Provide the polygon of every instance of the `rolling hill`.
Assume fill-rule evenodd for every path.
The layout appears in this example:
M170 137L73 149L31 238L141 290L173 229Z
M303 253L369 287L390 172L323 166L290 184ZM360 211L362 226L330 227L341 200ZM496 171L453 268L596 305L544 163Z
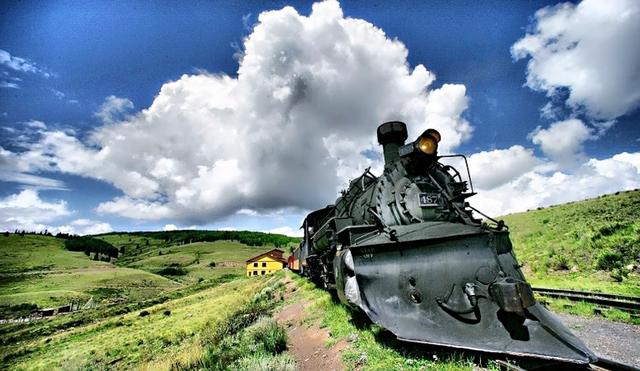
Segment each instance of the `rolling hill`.
M406 368L411 369L477 369L477 361L464 355L444 353L430 354L391 340L380 340L384 333L371 323L354 324L351 312L306 280L287 272L268 277L245 278L243 261L276 246L286 249L299 240L250 233L228 241L229 235L198 231L170 232L114 233L95 236L119 249L118 259L110 262L97 261L81 252L67 251L63 239L37 235L0 235L0 307L5 315L23 306L26 314L36 306L41 308L91 298L100 305L96 307L33 322L0 324L0 367L11 369L115 368L120 369L200 369L222 364L235 369L277 368L290 370L294 365L288 352L269 350L269 338L255 328L267 329L281 345L283 330L262 316L282 306L301 300L306 308L303 320L329 330L331 345L340 342L349 344L342 357L345 362L366 369ZM640 191L631 191L502 217L510 228L515 251L529 280L536 286L580 289L640 295L640 279L637 272L640 237ZM481 367L497 370L497 364L480 361ZM254 354L238 352L239 348L260 350Z
M97 303L138 302L149 299L161 294L196 284L207 285L244 276L244 261L274 247L274 245L251 246L235 241L216 239L212 242L201 242L185 243L185 232L115 233L95 237L106 241L120 250L119 258L108 262L95 260L81 252L68 251L65 247L65 239L48 236L27 234L23 236L16 234L0 235L0 317L4 317L20 306L30 310L67 304L73 300L85 302L91 298ZM248 241L277 241L279 246L283 243L294 243L298 240L284 236L247 232ZM216 232L188 231L189 240L197 239L194 235L216 236Z
M242 326L249 326L261 316L269 313L263 304L268 301L270 309L275 303L272 290L260 295L266 285L279 282L283 276L246 278L244 261L253 256L272 249L275 245L249 246L240 242L215 238L211 241L193 242L193 232L186 233L190 240L184 240L185 233L168 234L116 233L96 237L118 247L119 259L108 262L94 260L95 254L66 250L64 239L41 235L19 234L0 235L0 317L9 318L27 315L35 309L65 305L72 301L87 301L90 297L96 305L79 311L29 322L0 323L0 368L20 369L121 368L170 369L174 363L200 359L210 343L231 336L227 327L239 310L240 320L244 321L249 310L251 322L241 322ZM287 237L249 232L244 242L269 241L297 242ZM235 358L249 369L253 369L252 363L271 359L269 353L255 359L256 353L251 359ZM254 346L262 340L247 335L243 338ZM259 321L256 326L265 326L278 333L271 322ZM212 238L218 234L200 231L200 237ZM276 357L274 362L290 363L286 357Z
M597 198L548 207L502 217L510 229L515 251L528 279L534 284L549 287L582 289L593 291L601 291L640 296L640 280L638 268L640 264L640 189L601 196Z
M23 236L12 234L8 236L0 236L0 310L4 313L8 311L9 307L30 304L42 308L67 304L72 300L86 301L92 297L97 301L106 301L124 297L136 301L150 298L162 292L180 287L178 283L170 279L141 270L116 266L107 262L94 261L81 252L72 252L65 249L63 240L49 236L29 235Z

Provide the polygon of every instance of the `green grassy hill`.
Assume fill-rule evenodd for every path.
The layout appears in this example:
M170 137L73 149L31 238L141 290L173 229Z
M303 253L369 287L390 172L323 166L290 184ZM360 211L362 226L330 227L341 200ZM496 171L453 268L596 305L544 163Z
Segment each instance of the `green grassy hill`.
M265 300L274 305L273 295L258 295L269 282L280 282L283 275L246 278L244 261L249 258L274 248L273 244L251 246L235 241L190 242L194 236L217 237L216 233L198 231L199 235L189 233L115 233L96 237L117 247L119 257L108 262L94 260L95 253L76 252L65 250L65 240L49 236L35 235L0 235L0 317L9 318L26 315L36 307L41 308L64 305L73 300L87 300L92 297L96 307L32 322L0 324L0 369L98 369L112 368L171 369L176 362L200 369L199 362L218 362L208 356L211 344L221 340L235 341L235 321L239 321L241 326L251 326L262 315L268 315ZM255 369L253 362L275 362L290 365L290 358L253 352L250 359L234 356L240 368ZM259 240L293 243L297 240L282 236L250 232L239 236L251 244ZM250 334L242 337L253 350L262 340ZM262 326L281 333L271 322L259 321L254 326Z
M168 277L176 281L187 284L217 279L226 275L244 275L245 269L245 261L252 257L267 251L275 247L270 245L264 246L248 246L239 242L222 240L211 242L198 242L183 244L179 244L149 237L129 234L110 234L98 237L119 248L124 247L124 254L117 260L116 265L138 269Z
M94 302L107 305L111 303L124 302L136 303L173 290L181 289L194 284L206 285L244 276L246 260L271 249L275 245L255 246L251 247L236 241L217 240L212 242L184 243L199 237L225 237L224 232L206 231L177 231L173 232L116 233L97 236L120 250L118 258L108 262L93 260L93 252L88 257L85 253L65 250L65 239L39 235L0 235L0 317L25 314L36 307L41 308L53 307L67 304L73 300L86 301L93 297ZM265 234L254 232L235 232L233 236L251 242L264 240L291 244L297 240L285 236Z
M636 190L601 196L597 198L539 209L522 213L507 215L502 218L509 227L517 256L529 280L535 285L553 287L615 292L623 294L640 295L640 278L638 272L640 261L640 191Z
M388 336L380 328L367 322L355 326L354 315L345 306L335 303L327 292L316 288L305 279L281 272L274 276L245 278L243 261L276 246L295 245L296 240L251 233L235 235L235 242L218 238L227 235L196 231L145 233L115 233L96 236L119 249L118 259L111 262L94 261L84 253L65 250L62 238L30 235L0 235L0 309L3 315L24 304L47 307L65 304L70 300L94 298L98 307L28 323L0 324L0 369L200 369L224 366L233 369L292 369L293 363L282 347L282 329L264 317L277 307L298 300L304 300L309 323L316 321L330 331L330 342L346 341L350 344L343 354L344 363L363 369L476 369L478 364L488 369L499 369L496 364L460 354L426 352L392 340L380 340ZM632 191L503 217L510 228L515 250L529 280L536 286L562 287L640 295L640 280L637 270L640 241L640 191ZM261 246L251 246L258 241L275 241ZM281 300L286 291L289 299Z
M135 369L170 370L175 363L189 364L202 358L208 345L217 340L234 314L241 310L272 280L280 281L281 276L273 277L257 277L253 279L241 279L169 298L156 304L146 303L135 310L120 306L118 311L105 312L99 308L68 314L51 319L22 324L0 325L0 368L22 370L40 369L44 370L59 369ZM254 315L268 314L264 307ZM95 315L94 319L85 319L89 315Z
M42 308L63 305L74 299L85 301L92 297L97 302L104 300L130 300L135 301L147 299L162 292L180 287L179 284L167 278L141 270L115 266L109 263L92 260L83 253L67 251L64 247L64 240L46 236L30 235L22 236L11 234L7 236L0 235L0 313L5 314L11 313L11 307L23 304L30 304Z

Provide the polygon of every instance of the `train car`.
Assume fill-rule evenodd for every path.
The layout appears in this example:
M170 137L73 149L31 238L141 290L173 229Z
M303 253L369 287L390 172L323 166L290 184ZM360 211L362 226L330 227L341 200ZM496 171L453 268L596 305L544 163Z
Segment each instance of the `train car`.
M565 362L584 365L597 361L596 355L545 308L536 301L513 252L507 225L492 219L472 207L466 200L475 194L465 157L461 155L439 156L437 151L441 133L432 129L427 130L414 141L406 144L407 132L405 123L394 121L378 126L377 137L383 148L385 167L381 176L375 176L367 169L362 175L351 181L349 186L333 204L308 214L303 222L304 239L294 253L298 271L323 287L335 291L342 302L365 313L369 318L404 341L541 359L552 362ZM456 169L443 163L443 159L457 156L466 169L464 175ZM483 221L476 218L474 212L486 217Z
M301 251L302 251L300 247L302 244L302 242L292 253L288 258L288 266L289 270L296 272L300 272L300 261Z

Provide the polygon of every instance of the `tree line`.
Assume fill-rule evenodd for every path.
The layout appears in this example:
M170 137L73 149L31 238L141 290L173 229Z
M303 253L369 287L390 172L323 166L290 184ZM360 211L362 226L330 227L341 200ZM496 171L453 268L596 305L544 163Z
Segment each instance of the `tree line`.
M64 239L74 238L79 236L72 234L59 232L54 235L54 234L50 232L46 229L41 231L33 231L21 230L17 229L12 233L22 237L26 235L46 236L50 237L54 237ZM6 231L2 233L6 237L10 236L10 231Z
M283 235L249 231L213 231L191 230L182 230L180 231L140 232L132 232L129 234L133 235L162 240L170 244L183 244L197 242L212 242L222 240L234 240L249 246L257 246L272 245L276 247L284 247L291 243L300 243L300 238L291 237Z
M118 258L119 250L108 242L88 236L78 237L66 239L64 244L66 249L70 251L82 251L89 257L91 253L95 253L94 258L97 261L99 254L109 258Z

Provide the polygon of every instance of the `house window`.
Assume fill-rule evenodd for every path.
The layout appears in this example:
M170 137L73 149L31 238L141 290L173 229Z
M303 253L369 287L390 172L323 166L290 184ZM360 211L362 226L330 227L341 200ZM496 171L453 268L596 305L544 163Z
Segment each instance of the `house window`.
M265 263L264 261L262 264L262 267L266 267L267 265L266 261Z
M261 275L265 275L265 271L261 271Z
M257 275L257 271L253 271L253 274L254 276Z
M256 262L257 263L253 263L254 268L255 267L258 267L258 263Z

